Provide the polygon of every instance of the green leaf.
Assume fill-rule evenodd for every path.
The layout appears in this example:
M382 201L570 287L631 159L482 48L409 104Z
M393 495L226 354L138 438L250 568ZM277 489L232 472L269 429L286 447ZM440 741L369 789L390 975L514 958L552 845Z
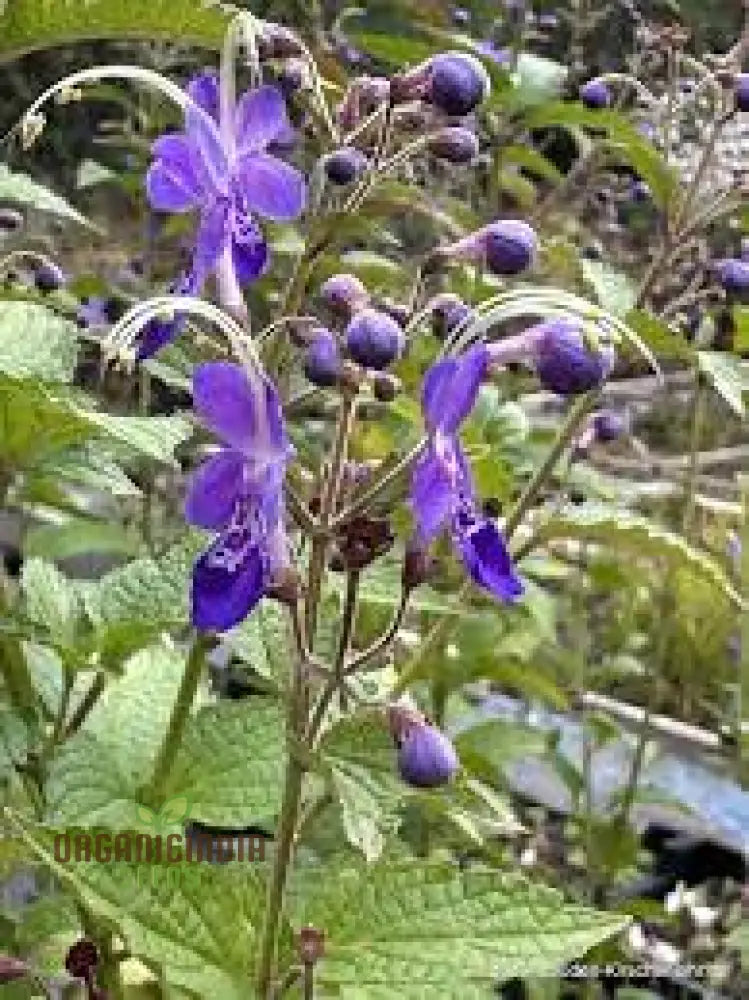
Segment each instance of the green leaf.
M401 590L402 558L397 555L379 559L362 573L359 591L359 598L362 603L384 606L395 606L399 601ZM427 585L414 590L409 602L409 607L413 610L435 614L466 615L465 609ZM342 591L344 586L343 580L337 574L336 583Z
M259 675L275 684L283 684L288 675L290 656L290 635L287 615L277 602L263 600L241 624L224 635L224 643L234 655L248 664Z
M396 772L396 756L383 712L368 709L343 718L325 735L320 748L321 759L331 779L332 789L340 807L344 831L349 843L362 852L368 861L376 860L382 852L388 837L397 832L401 824L400 810L408 791Z
M176 448L190 438L193 432L192 421L180 415L142 417L117 415L78 408L77 414L102 431L107 436L127 446L138 453L175 466L174 453Z
M498 154L501 163L511 163L526 169L534 175L556 184L562 182L563 176L556 166L540 152L528 146L512 145L500 147Z
M71 412L70 397L63 386L53 388L42 385L33 380L19 380L0 374L0 454L11 467L25 468L58 449L82 442L91 435L90 426L81 418Z
M184 671L185 655L160 645L140 651L128 661L120 678L111 679L80 730L62 746L52 763L47 785L48 818L52 824L130 828L137 826L136 792L149 777L170 718Z
M27 557L42 556L57 560L69 558L90 553L132 556L136 554L141 546L137 534L115 523L91 520L86 518L73 518L61 524L44 525L30 529L24 538L23 551Z
M636 291L631 281L626 275L604 263L583 258L581 264L584 277L587 283L592 287L599 305L615 316L622 318L632 311L636 298Z
M13 172L4 164L0 164L0 201L8 202L52 214L73 221L90 228L96 228L80 213L63 198L52 192L25 174ZM0 21L0 54L7 50L9 40L7 32L8 22L12 15L12 9L20 5L14 2L11 6L11 11L6 10Z
M714 389L740 418L744 418L746 413L744 401L744 394L747 390L747 385L743 376L741 363L739 359L726 354L714 351L699 351L697 356L699 368L704 374Z
M340 991L340 995L372 1000L384 1000L395 995L412 1000L444 1000L450 996L464 1000L489 996L498 979L555 976L564 964L625 927L629 918L566 903L556 889L528 882L518 874L474 868L462 873L448 864L415 862L401 864L318 869L300 872L291 894L296 923L323 929L326 936L325 956L316 967L316 982L321 990Z
M712 583L739 608L744 607L744 602L719 563L708 554L693 547L682 537L643 517L622 509L615 509L601 505L589 504L564 510L537 526L535 537L539 544L568 539L599 543L609 548L630 552L639 559L665 560L675 568L683 568Z
M510 102L516 106L527 107L539 105L557 96L560 92L568 73L567 67L554 60L528 52L518 54L516 87Z
M530 755L540 755L544 748L543 734L515 723L500 719L489 719L458 733L453 741L463 766L468 770L488 780L496 780L506 767L519 757Z
M254 963L265 898L264 884L250 864L235 862L219 865L183 861L174 863L80 862L60 863L53 851L54 831L21 824L20 817L13 817L14 825L20 827L23 840L63 886L83 903L98 924L114 926L130 954L162 970L167 983L198 996L221 1000L245 1000ZM283 923L279 950L282 958L288 960L291 942L289 930Z
M692 345L680 334L645 310L632 310L624 317L627 324L651 350L659 359L671 359L692 362L695 356L695 351Z
M82 610L76 593L65 576L51 563L39 558L31 558L24 562L21 577L21 585L24 595L27 615L31 620L47 629L54 641L66 645L72 644L77 621Z
M105 575L95 587L84 592L84 606L103 642L108 638L116 645L120 639L126 647L133 639L140 645L159 632L185 627L189 619L189 594L191 570L194 559L205 545L204 536L199 531L189 534L158 559L146 558L136 560Z
M237 703L228 703L202 708L189 722L174 767L164 791L166 799L183 796L190 802L190 818L219 827L242 827L256 821L272 819L279 811L285 764L283 716L278 702L257 698Z
M219 49L227 23L227 17L216 5L192 0L56 0L52 5L46 0L11 0L6 4L0 25L0 54L6 58L15 58L24 53L83 40L95 40L107 38L179 39L185 45L192 43Z
M74 324L41 305L31 302L7 300L0 303L0 372L17 379L28 378L51 382L71 382L74 374L78 352L76 328Z
M34 470L37 476L78 484L119 497L141 497L141 491L129 478L116 461L105 453L101 445L89 444L81 448L73 449L40 462Z

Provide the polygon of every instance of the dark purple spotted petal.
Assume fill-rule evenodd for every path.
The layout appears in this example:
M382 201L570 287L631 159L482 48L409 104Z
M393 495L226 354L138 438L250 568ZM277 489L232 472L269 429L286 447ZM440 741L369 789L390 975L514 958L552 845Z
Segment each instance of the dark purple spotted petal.
M248 548L238 565L234 569L225 560L226 539L220 534L213 545L199 557L194 566L192 584L192 623L200 631L224 631L238 624L248 615L263 596L266 581L263 557L258 546Z
M182 212L190 210L196 206L200 198L201 188L193 163L194 159L194 150L186 135L177 133L162 136L154 142L153 150L154 160L146 174L146 190L149 203L153 210L167 212Z
M426 425L429 431L433 433L439 430L448 435L455 434L473 409L481 383L486 373L488 355L485 344L481 343L470 348L457 358L447 358L434 364L425 375L422 391L422 403Z
M186 520L193 525L209 529L222 529L231 522L236 500L243 490L246 459L240 452L228 449L224 449L204 462L193 474L188 485L184 511Z
M219 117L219 77L214 71L205 71L191 79L186 89L189 96L208 114L217 122Z
M277 221L288 221L298 218L304 207L306 196L306 188L304 176L297 170L276 157L263 153L247 155L239 164L238 179L244 201L249 209L266 218Z
M248 284L264 274L267 268L269 260L269 250L268 245L258 226L248 217L243 224L233 227L232 234L232 258L236 276L240 285Z
M217 126L208 114L193 106L186 109L186 133L196 152L193 161L195 170L204 189L218 195L228 196L229 190L230 172L228 158Z
M262 152L270 145L280 139L290 128L285 100L281 91L276 87L265 85L251 91L245 92L238 102L235 117L235 133L237 150L239 154Z
M478 519L473 516L458 515L454 528L454 539L466 569L473 580L502 602L511 602L523 593L523 585L516 573L504 539L494 522L488 519Z

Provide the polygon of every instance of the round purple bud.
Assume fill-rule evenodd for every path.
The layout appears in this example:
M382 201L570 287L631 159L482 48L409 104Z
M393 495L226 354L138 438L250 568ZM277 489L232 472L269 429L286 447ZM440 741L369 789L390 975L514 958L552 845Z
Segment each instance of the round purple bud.
M444 293L435 297L432 303L432 322L434 335L440 340L444 339L471 316L473 311L460 297L452 293Z
M502 220L486 226L482 235L486 264L491 272L497 275L515 275L527 269L533 261L538 247L537 237L533 229L525 222L518 220Z
M479 151L479 142L477 136L471 129L461 126L447 126L439 131L431 141L429 147L432 153L439 158L456 165L469 164L475 159Z
M400 355L404 345L404 338L402 329L398 323L385 313L371 308L367 308L358 312L353 318L346 329L346 341L349 353L354 360L364 367L379 370L385 369L389 365Z
M358 149L351 147L345 147L328 155L325 160L325 171L329 180L336 185L346 185L351 183L363 174L368 162L366 156Z
M749 261L732 258L720 262L718 269L719 281L724 290L729 294L744 297L749 291Z
M630 193L632 201L639 204L648 203L651 199L651 191L649 185L645 182L641 180L637 180L631 185Z
M51 262L46 263L41 263L35 268L34 275L34 281L38 290L45 293L56 291L65 284L65 276L61 268Z
M324 282L320 289L320 295L324 301L333 312L343 317L348 318L369 305L370 297L362 282L354 274L340 273L333 276Z
M588 108L592 110L600 110L609 106L611 100L611 96L608 86L602 81L597 79L593 79L584 84L580 90L580 98L583 104Z
M304 361L304 369L306 377L315 385L319 387L329 387L335 385L339 377L341 369L341 360L336 339L332 333L324 328L317 328L313 333L311 342L306 351Z
M734 86L734 90L736 105L739 111L744 112L749 112L749 73L742 73L735 76Z
M595 351L586 343L581 321L577 319L560 317L539 325L534 332L536 373L545 389L564 396L577 395L588 391L601 384L613 368L615 356L612 348L606 347Z
M477 59L469 54L461 52L449 52L434 56L430 61L430 79L427 97L431 103L448 115L455 117L463 117L475 109L490 93L490 81L485 69Z
M410 727L403 737L398 754L398 764L401 777L409 785L419 788L433 788L447 784L459 768L459 759L451 742L441 731L427 724Z
M628 422L625 415L617 411L609 409L605 409L600 411L593 416L593 427L595 438L599 443L610 443L620 438L627 432Z

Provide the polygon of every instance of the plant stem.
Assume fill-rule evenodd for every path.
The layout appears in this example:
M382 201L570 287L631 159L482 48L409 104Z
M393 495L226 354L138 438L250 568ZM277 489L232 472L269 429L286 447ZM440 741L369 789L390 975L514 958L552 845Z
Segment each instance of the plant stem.
M534 475L509 515L504 530L505 537L509 541L527 513L533 505L545 483L566 448L574 438L583 420L596 405L601 395L601 390L597 389L580 397L569 412L564 424L544 461Z
M336 528L345 523L358 514L365 512L371 502L375 499L415 462L427 444L427 440L424 438L364 492L353 500L348 507L341 512L332 522L332 527Z
M708 396L708 389L700 372L696 371L696 383L692 399L691 413L689 467L686 484L686 489L682 514L682 531L685 538L689 539L695 526L694 524L696 507L695 501L699 472L699 456Z
M103 692L106 684L106 671L98 671L89 689L73 715L73 716L65 731L64 738L68 738L78 731Z
M344 670L346 658L350 645L355 626L359 583L359 572L355 570L347 573L346 592L340 637L334 664L333 682L340 690L340 706L343 712L346 708L346 699L344 685Z
M258 993L261 1000L266 1000L270 995L276 959L278 924L280 920L288 868L291 860L304 778L304 768L297 755L291 753L288 760L284 792L276 839L276 849L271 876L269 882L260 949L260 956L258 968Z
M403 620L408 603L409 591L404 588L401 593L400 601L392 620L386 631L368 647L352 658L345 668L344 673L348 675L355 673L365 666L382 652L384 652L394 639Z
M158 755L150 783L142 792L146 800L144 804L154 806L158 804L181 743L186 723L197 692L207 650L213 645L213 639L204 633L199 633L194 639L181 682L166 734Z

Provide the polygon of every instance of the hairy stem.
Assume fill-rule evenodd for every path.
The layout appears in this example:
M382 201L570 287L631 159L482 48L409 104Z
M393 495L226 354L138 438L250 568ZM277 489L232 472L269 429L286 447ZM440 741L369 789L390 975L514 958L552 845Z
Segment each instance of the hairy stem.
M198 688L207 650L212 646L213 640L201 632L194 640L188 657L167 731L156 761L150 783L141 791L148 805L153 806L158 804L165 784L169 776L182 740L185 728Z

